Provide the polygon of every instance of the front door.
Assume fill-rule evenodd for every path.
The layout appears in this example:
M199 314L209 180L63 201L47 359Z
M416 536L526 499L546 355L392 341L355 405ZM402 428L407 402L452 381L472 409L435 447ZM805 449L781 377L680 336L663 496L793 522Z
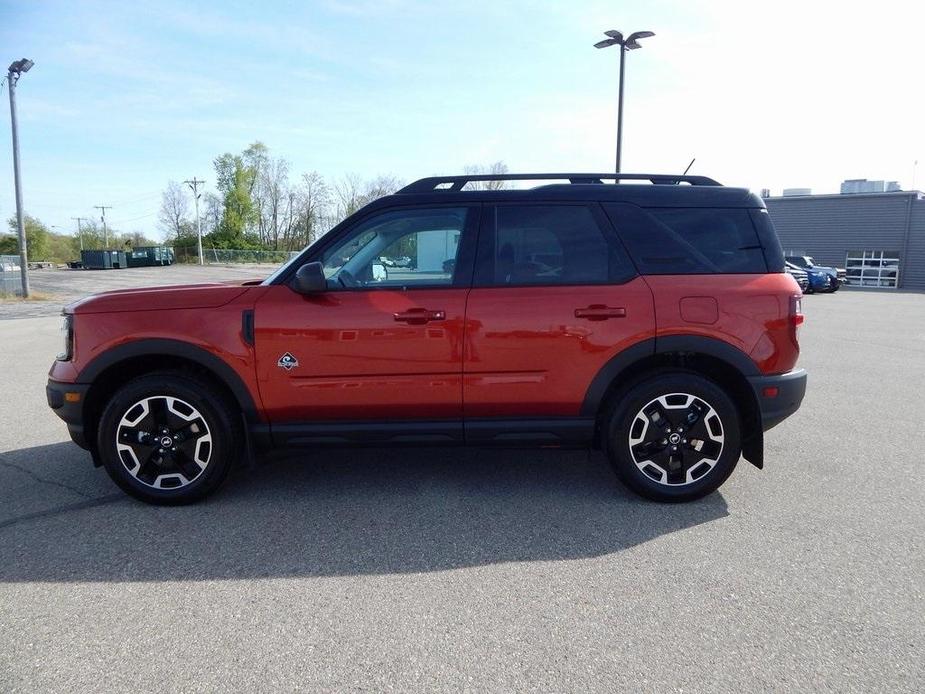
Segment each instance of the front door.
M471 280L471 263L459 263L477 225L478 207L398 208L372 214L325 245L306 260L322 262L329 290L305 296L284 285L271 286L255 307L255 335L260 393L272 425L375 420L387 424L411 420L444 420L459 423L462 414L461 385L463 331L466 299Z

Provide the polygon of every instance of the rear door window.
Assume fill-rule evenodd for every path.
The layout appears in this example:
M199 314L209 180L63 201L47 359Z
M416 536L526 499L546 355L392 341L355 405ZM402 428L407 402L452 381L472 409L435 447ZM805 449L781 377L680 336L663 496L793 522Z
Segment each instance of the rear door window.
M611 203L603 206L625 244L640 273L645 275L672 274L751 274L768 272L768 263L748 209L702 208L643 208L627 203Z
M500 205L490 208L479 241L476 275L476 286L582 285L625 282L637 273L615 239L606 237L590 208L584 205L547 205Z

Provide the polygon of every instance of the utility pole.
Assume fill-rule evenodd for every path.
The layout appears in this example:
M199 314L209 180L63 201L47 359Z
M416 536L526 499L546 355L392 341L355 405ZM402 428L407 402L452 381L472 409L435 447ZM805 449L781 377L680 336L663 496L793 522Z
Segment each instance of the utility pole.
M101 220L103 228L104 234L104 248L108 247L108 231L106 226L105 213L106 209L112 209L112 206L93 206L97 209L101 210Z
M199 210L199 201L200 195L198 191L199 185L204 184L205 180L200 180L195 177L193 179L184 181L190 188L193 192L196 217L197 231L197 239L199 262L200 265L204 265L204 261L202 243L201 224Z
M22 292L24 298L29 298L30 292L28 273L27 241L25 232L21 185L17 114L15 100L15 87L22 74L29 71L34 64L33 61L24 58L14 62L9 66L7 78L11 116L12 141L13 151L15 198L19 247Z
M77 221L79 244L80 251L83 251L82 231L80 225L81 221L89 221L85 218L75 217L70 219Z

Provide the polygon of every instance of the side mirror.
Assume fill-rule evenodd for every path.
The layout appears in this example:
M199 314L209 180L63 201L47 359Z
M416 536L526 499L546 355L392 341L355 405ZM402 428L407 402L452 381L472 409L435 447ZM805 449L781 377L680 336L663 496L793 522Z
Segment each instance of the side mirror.
M298 270L290 286L296 292L302 294L313 294L323 292L327 290L327 282L323 272L323 268L321 263L316 261L304 264Z

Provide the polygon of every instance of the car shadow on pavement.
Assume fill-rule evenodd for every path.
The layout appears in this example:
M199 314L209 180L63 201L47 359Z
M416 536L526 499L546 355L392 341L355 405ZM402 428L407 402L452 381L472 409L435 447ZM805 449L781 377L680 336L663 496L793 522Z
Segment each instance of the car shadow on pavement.
M601 454L578 451L406 449L323 450L271 457L254 468L238 470L216 495L194 506L168 508L148 506L125 496L71 443L62 443L0 454L0 462L20 469L32 462L33 484L48 486L42 502L0 517L0 581L146 581L240 579L260 577L327 576L429 572L507 562L550 561L594 557L620 551L664 535L728 516L725 500L719 492L688 504L657 504L637 498L618 484Z

